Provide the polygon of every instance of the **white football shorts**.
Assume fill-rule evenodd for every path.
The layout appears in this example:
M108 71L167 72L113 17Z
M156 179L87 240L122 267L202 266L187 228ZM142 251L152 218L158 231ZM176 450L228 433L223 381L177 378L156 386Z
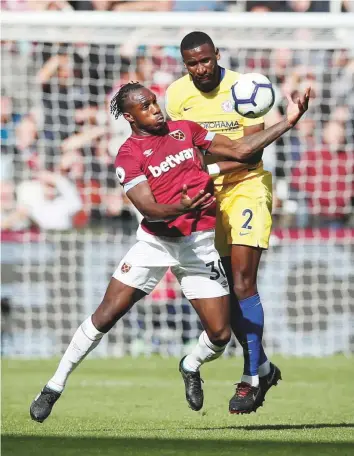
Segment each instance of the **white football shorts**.
M152 292L167 271L169 267L178 280L187 299L210 298L223 296L229 294L229 288L226 276L218 253L214 245L214 230L193 233L189 236L174 238L160 237L152 235L146 232L139 226L137 233L137 243L132 247L121 261L113 276L116 279L127 285L141 290L148 294Z

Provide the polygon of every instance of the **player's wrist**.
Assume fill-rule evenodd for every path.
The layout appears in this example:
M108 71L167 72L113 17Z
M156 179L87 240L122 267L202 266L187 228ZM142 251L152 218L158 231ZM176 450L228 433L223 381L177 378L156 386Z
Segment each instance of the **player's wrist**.
M208 174L212 177L216 177L219 176L221 171L219 165L216 163L211 164L207 165L207 170Z
M287 116L285 119L286 127L288 129L290 129L294 127L299 119L298 118L296 119L291 119Z

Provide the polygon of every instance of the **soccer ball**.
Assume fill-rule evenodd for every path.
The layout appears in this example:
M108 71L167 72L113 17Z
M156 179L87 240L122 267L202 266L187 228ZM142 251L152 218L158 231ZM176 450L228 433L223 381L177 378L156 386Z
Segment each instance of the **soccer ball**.
M264 116L273 106L275 99L274 91L270 80L264 75L257 73L246 73L241 76L231 88L231 92L235 105L235 109L237 113L244 117L251 118L256 118Z

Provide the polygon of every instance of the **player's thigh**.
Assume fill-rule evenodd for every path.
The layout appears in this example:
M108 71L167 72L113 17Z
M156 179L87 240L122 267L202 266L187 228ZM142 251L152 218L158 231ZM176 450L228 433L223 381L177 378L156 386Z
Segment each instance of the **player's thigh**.
M246 245L252 247L258 247L264 249L268 248L272 222L271 212L272 207L271 176L269 172L267 175L257 178L251 179L240 184L234 196L224 208L224 212L227 214L229 226L231 227L228 239L228 243L234 245Z
M103 299L101 303L92 316L92 321L95 327L102 332L106 332L110 330L119 319L125 315L136 302L146 296L145 292L134 287L127 285L112 277L110 281Z
M126 285L142 291L146 294L150 294L154 289L168 269L171 264L171 261L158 245L153 245L143 241L139 241L131 248L120 262L113 275L114 278Z
M205 231L207 232L194 233L181 252L179 265L171 267L172 273L176 276L187 299L201 299L221 297L229 294L229 290L228 283L224 269L223 269L220 257L214 245L214 231Z
M232 245L231 254L231 262L233 282L236 286L242 282L247 281L248 285L255 284L257 279L258 268L263 250L262 248L242 245Z
M167 271L168 265L164 266L165 258L158 253L162 251L157 246L151 245L145 242L139 241L132 247L120 262L110 282L103 300L93 316L93 322L96 327L104 332L108 331L132 306L133 304L153 290Z
M197 313L206 332L211 341L220 342L225 345L230 339L230 314L229 295L210 298L191 299L190 301Z
M231 247L228 241L229 236L230 238L231 227L227 220L227 216L223 218L222 213L220 209L220 205L217 203L216 219L215 238L215 246L221 258L231 256Z

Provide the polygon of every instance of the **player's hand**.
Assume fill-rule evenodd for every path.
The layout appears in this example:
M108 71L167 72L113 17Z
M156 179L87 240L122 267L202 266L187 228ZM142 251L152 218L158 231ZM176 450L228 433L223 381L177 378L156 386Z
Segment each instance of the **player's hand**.
M300 96L295 100L293 100L290 94L287 94L286 97L288 101L288 105L286 114L289 124L293 127L303 115L307 111L310 97L311 93L311 89L309 86L305 91L304 95Z
M183 185L180 202L182 207L184 211L201 210L206 208L215 202L215 198L209 193L205 194L204 190L200 190L197 195L192 198L189 197L187 192L188 188L187 185Z

